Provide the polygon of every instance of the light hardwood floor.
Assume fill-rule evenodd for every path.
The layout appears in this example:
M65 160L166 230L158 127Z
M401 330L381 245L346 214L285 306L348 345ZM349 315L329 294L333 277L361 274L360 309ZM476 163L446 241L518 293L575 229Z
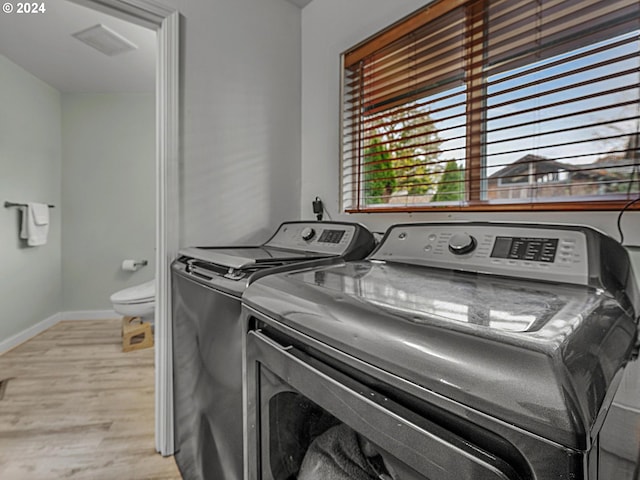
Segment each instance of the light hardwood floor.
M154 451L154 356L153 348L122 353L121 320L62 322L0 357L0 381L11 378L5 385L4 398L0 400L0 480L49 480L62 479L121 480L181 479L173 457L164 458Z

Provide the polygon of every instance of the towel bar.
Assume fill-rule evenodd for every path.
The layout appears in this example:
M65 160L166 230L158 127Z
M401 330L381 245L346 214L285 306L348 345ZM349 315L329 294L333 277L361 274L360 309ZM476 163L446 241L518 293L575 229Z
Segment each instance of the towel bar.
M5 208L16 207L25 207L28 205L25 203L16 203L8 201L6 201L4 202L4 206ZM55 206L50 204L47 206L50 208L55 208Z

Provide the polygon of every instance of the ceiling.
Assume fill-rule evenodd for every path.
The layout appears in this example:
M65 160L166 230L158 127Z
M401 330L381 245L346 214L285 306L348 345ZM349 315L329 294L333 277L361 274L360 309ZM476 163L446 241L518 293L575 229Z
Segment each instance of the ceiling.
M19 14L15 13L0 15L0 53L32 74L63 93L104 93L153 92L155 87L156 35L153 31L64 0L44 2L46 9L44 13ZM135 44L139 49L113 56L108 56L90 47L70 35L98 24L102 24Z
M0 53L46 83L64 93L104 93L153 92L155 85L156 33L151 30L64 0L45 2L45 13L17 14L0 14ZM98 24L102 24L135 44L139 49L111 57L99 52L75 39L72 34ZM313 0L286 0L302 9Z

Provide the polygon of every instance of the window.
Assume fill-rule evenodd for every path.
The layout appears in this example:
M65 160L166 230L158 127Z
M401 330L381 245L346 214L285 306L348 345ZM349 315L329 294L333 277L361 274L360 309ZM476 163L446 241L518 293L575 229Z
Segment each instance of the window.
M346 212L443 209L618 209L640 193L640 3L635 0L438 0L343 54L341 177L343 208Z

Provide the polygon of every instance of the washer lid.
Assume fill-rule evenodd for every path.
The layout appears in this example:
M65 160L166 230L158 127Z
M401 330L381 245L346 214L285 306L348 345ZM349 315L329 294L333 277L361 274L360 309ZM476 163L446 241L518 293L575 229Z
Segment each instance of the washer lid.
M111 295L110 299L112 303L126 304L143 303L153 300L155 296L155 279L142 284L123 289Z
M309 252L286 250L261 246L252 246L244 247L241 246L237 247L191 247L180 250L180 254L186 256L211 264L234 269L250 269L262 266L279 266L287 263L298 262L320 258L330 257L333 255L322 254L315 252Z

